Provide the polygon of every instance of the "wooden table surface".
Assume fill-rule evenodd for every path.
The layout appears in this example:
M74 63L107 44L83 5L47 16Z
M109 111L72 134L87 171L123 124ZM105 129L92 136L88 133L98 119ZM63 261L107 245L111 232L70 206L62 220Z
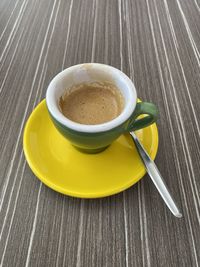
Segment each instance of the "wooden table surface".
M0 0L0 7L0 267L34 266L49 267L57 266L110 267L126 266L145 267L200 266L200 152L200 4L199 0L100 0ZM55 192L44 185L35 177L26 162L22 146L22 139L25 122L34 108L45 96L46 89L51 79L64 68L83 62L97 62L109 64L124 71L135 83L140 98L157 103L160 113L160 118L158 122L159 134L159 149L156 162L169 188L183 213L183 219L176 219L166 207L148 176L124 192L111 197L94 200L83 200L65 196Z

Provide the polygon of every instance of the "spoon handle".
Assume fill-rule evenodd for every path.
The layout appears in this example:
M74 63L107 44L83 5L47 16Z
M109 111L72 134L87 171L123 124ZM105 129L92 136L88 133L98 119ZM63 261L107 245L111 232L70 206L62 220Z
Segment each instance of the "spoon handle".
M155 164L151 159L138 139L136 135L132 132L130 132L130 134L135 144L139 154L142 160L149 175L160 194L163 199L170 210L173 214L175 216L179 218L183 217L182 216L171 195L159 171Z

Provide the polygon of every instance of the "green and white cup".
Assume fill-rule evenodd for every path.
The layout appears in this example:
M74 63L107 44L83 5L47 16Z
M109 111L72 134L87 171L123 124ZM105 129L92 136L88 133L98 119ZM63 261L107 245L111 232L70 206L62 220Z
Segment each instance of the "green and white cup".
M46 101L48 110L51 118L55 126L62 135L70 141L72 145L82 152L91 153L97 153L102 151L106 148L123 133L138 130L148 126L156 121L158 116L158 111L156 106L152 103L142 102L137 103L137 93L133 82L121 71L111 66L95 63L88 63L84 64L81 64L70 67L57 74L51 82L48 87L46 95ZM94 125L87 125L76 123L66 118L62 113L59 106L59 102L60 98L68 88L74 85L86 82L101 82L103 81L112 82L121 92L124 97L125 103L124 108L119 116L112 120L105 123ZM138 118L138 116L142 115L147 114L142 118Z

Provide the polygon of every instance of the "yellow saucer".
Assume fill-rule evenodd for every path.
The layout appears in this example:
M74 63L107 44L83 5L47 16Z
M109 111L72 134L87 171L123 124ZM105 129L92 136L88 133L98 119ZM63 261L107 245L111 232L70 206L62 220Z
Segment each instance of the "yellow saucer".
M85 154L78 151L56 130L49 116L44 99L35 109L30 116L26 124L24 132L23 144L25 156L30 167L36 176L45 184L54 190L67 195L84 198L96 198L108 196L122 191L130 187L143 177L146 171L141 161L129 134L123 135L119 138L105 151L98 154ZM146 128L135 132L153 160L156 156L158 145L158 133L156 123Z

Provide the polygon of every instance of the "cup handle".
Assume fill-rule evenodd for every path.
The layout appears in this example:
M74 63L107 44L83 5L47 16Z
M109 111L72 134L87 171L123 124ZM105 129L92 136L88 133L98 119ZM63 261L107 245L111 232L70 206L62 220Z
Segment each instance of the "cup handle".
M146 102L138 102L134 111L134 114L129 123L127 129L129 131L133 131L138 130L142 128L146 127L150 125L156 121L158 117L158 110L156 106L154 104ZM147 116L137 119L138 115L139 116L144 114L148 115Z

